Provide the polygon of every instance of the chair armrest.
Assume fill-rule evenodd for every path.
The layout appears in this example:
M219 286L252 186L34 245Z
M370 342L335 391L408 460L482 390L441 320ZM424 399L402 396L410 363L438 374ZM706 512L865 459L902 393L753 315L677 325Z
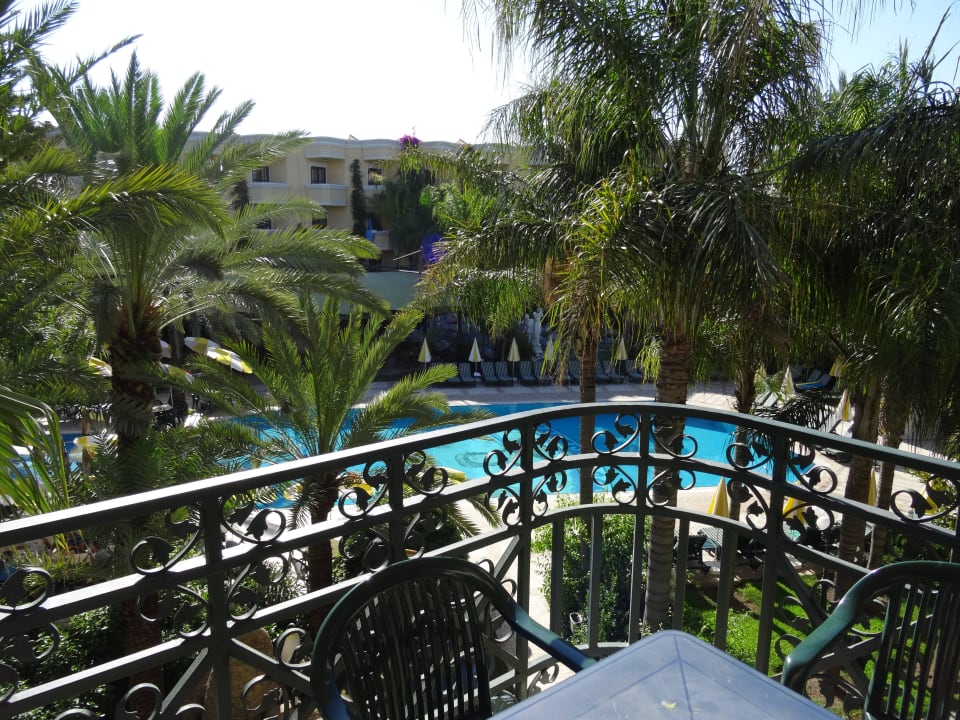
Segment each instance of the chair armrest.
M576 672L596 664L597 660L589 657L570 643L533 620L521 606L515 606L513 617L507 618L511 625L522 635L568 667Z

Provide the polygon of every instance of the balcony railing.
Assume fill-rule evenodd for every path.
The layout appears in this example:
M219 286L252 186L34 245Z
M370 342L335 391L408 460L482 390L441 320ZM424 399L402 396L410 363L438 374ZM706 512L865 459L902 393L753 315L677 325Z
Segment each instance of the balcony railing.
M310 548L335 544L363 572L425 552L467 554L488 564L526 608L540 596L539 567L548 565L550 607L539 620L561 632L575 610L586 629L584 649L600 657L636 639L641 629L650 517L674 518L679 548L704 527L718 548L709 575L717 584L713 643L725 648L734 585L751 572L760 593L757 668L765 672L827 613L825 583L837 573L862 574L866 568L838 557L835 544L820 541L849 517L886 530L891 551L953 559L960 543L955 531L960 465L745 416L699 408L640 403L559 406L235 474L0 524L0 543L13 570L0 589L0 719L46 708L51 717L119 717L132 708L161 717L232 717L250 708L248 717L310 717L308 664L311 636L306 618L332 603L356 582L356 576L309 593L303 569ZM84 665L62 641L68 621L104 608L133 609L158 629L158 644L146 650L125 651L122 640L94 665ZM624 637L600 637L602 524L614 514L633 518L633 556L622 558L633 578ZM840 490L846 469L827 464L815 448L829 448L900 466L891 512L844 499ZM268 487L281 494L310 476L347 469L361 480L346 488L329 520L296 526L287 510L263 504ZM652 442L656 415L714 420L736 426L740 445L731 445L725 462L704 458L695 450L673 452ZM582 608L563 608L563 528L578 519L593 529L585 560L589 602ZM523 697L555 678L554 668L521 644L500 654L503 671L495 681L505 697ZM483 457L483 478L457 483L447 468L430 466L431 453L441 446L482 436L502 439L504 447ZM494 509L501 522L441 548L428 545L455 506L462 508L478 498ZM592 447L573 453L567 439L552 430L559 419L617 415L616 430L596 433ZM700 511L706 474L724 477L742 502L744 523ZM92 539L105 527L126 529L129 544L79 554L64 539ZM598 500L587 506L558 503L555 497L590 477ZM670 623L682 629L685 607L696 584L675 581ZM921 482L906 471L940 479L948 491L938 510L927 502ZM661 504L656 490L671 477L680 479L676 506ZM734 538L749 538L763 553L750 570ZM551 528L553 553L537 562L531 542ZM698 578L684 551L676 553L675 578ZM788 604L800 615L788 627L775 621Z

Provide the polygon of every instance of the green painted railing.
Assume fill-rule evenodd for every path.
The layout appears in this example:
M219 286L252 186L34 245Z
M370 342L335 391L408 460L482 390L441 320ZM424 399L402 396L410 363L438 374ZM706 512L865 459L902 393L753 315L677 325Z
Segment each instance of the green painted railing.
M549 605L532 613L559 633L578 623L585 651L600 657L637 638L642 626L650 517L674 518L677 547L692 549L675 555L670 623L681 629L693 594L708 582L717 607L712 629L713 643L726 648L736 585L749 578L759 591L756 668L774 673L780 657L829 612L833 579L863 574L865 567L837 556L840 525L887 529L888 558L924 555L953 559L960 545L955 529L960 495L960 465L732 413L648 403L607 403L555 407L203 481L0 524L5 580L0 590L0 717L98 717L309 717L313 709L309 692L310 621L356 581L356 574L427 552L468 554L497 574L526 608L541 597L543 577L549 578ZM602 637L602 530L605 518L627 515L632 523L631 550L618 559L633 580L621 609L627 618L623 637ZM818 447L897 464L899 479L888 511L844 499L840 490L847 469L824 462ZM265 497L293 493L304 478L349 469L352 480L327 521L295 525L288 510L263 505ZM703 458L691 440L673 452L652 441L656 414L719 421L739 429L723 460ZM508 642L497 650L502 672L495 681L502 698L522 697L555 678L555 667ZM502 440L502 448L483 458L483 478L459 483L448 468L430 466L433 449L484 435ZM591 530L580 567L588 587L584 607L564 607L564 529L583 520ZM323 549L331 543L340 549L347 580L310 592L306 583L310 547ZM615 430L596 433L592 448L572 452L570 440L553 430L559 419L616 415ZM722 476L743 507L742 522L704 513L707 475ZM454 508L466 509L469 501L485 503L500 521L460 540L448 533ZM572 505L555 500L589 478L597 498L591 506ZM136 627L155 637L147 649L126 649ZM110 547L92 545L106 527L127 543ZM532 545L552 528L552 553L535 554ZM920 477L937 478L938 502L929 502ZM678 505L662 504L661 488L676 482ZM844 659L856 692L858 660L853 653ZM101 619L119 613L121 623Z

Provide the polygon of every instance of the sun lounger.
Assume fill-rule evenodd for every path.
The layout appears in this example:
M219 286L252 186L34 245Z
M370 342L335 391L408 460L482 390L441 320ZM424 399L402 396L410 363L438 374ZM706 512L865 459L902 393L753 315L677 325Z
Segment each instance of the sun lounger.
M636 366L634 360L628 360L626 367L626 377L628 381L642 383L646 381L646 377L642 370Z
M493 362L488 361L484 361L480 363L481 377L483 384L497 386L502 384L501 380L498 377Z
M539 385L539 378L533 374L533 362L530 360L522 360L518 366L518 379L521 384L526 385Z
M477 382L477 376L473 374L473 369L470 365L470 363L461 363L457 366L461 369L459 376L461 385L470 385L476 388Z
M833 387L836 381L835 377L828 374L824 374L815 381L811 382L799 383L795 385L796 390L801 392L805 391L821 389L828 390Z
M610 383L611 381L610 377L605 370L602 362L598 360L595 364L595 375L597 383Z
M616 371L615 363L611 361L607 361L604 365L604 370L612 383L624 383L626 376Z
M508 365L506 361L498 361L495 365L495 373L500 382L501 385L513 385L515 382L515 378L508 368Z

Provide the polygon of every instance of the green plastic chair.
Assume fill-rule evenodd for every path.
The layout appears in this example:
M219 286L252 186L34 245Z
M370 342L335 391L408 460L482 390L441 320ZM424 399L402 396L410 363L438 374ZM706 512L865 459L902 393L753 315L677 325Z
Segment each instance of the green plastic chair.
M931 561L912 561L891 564L869 573L854 584L826 620L789 653L785 661L781 682L799 692L803 692L808 679L816 672L838 665L838 657L829 655L834 647L843 648L855 623L883 614L883 624L872 657L874 664L864 700L865 717L871 720L938 720L958 716L960 697L958 686L960 671L960 564ZM869 638L869 633L857 629L854 634Z
M493 713L489 678L494 671L502 672L489 653L490 633L497 631L497 617L488 615L492 607L515 631L576 672L597 662L531 619L495 578L476 565L460 558L430 557L402 561L377 572L354 587L335 604L320 627L312 653L311 682L320 713L329 720L355 718L391 720L414 718L489 718Z

